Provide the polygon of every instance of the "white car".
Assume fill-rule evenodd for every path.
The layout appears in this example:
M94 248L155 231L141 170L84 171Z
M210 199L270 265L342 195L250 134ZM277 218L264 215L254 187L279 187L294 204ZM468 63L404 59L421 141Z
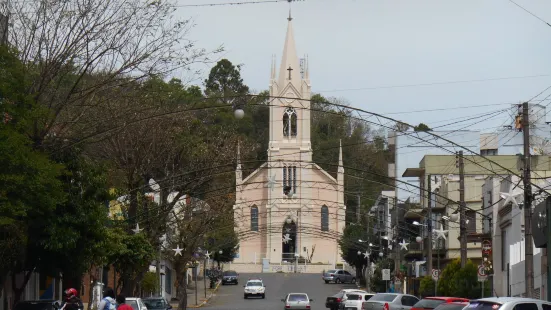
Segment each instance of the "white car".
M551 308L551 302L543 300L526 298L508 297L493 297L489 298L484 298L476 300L471 300L469 305L463 309L468 310L512 310L516 309L523 310L546 310Z
M339 309L346 310L361 310L363 302L368 301L371 297L375 295L375 293L369 293L361 291L353 291L351 292L347 292L343 298L339 307Z
M143 302L141 298L131 297L127 297L125 303L133 308L133 310L147 310L147 308L145 304Z
M244 287L244 299L246 299L253 296L257 297L261 297L263 300L265 297L265 292L266 288L263 283L262 279L249 279Z

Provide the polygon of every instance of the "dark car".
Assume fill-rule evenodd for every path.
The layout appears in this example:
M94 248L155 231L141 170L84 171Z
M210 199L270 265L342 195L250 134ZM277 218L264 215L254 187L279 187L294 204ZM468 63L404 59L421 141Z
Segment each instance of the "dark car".
M52 300L37 300L35 301L22 301L18 302L14 308L14 310L55 310L59 308L60 308L61 303L60 301Z
M151 297L147 298L143 298L142 300L143 302L146 306L148 310L165 310L172 309L172 306L167 302L165 298L159 297Z
M222 285L231 284L235 284L237 285L239 280L239 276L237 272L230 270L228 271L224 271L222 277Z

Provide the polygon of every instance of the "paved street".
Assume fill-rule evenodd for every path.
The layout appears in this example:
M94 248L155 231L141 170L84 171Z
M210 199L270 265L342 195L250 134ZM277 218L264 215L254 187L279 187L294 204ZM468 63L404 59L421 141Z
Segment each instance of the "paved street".
M216 294L205 308L215 310L251 309L260 310L284 309L284 305L281 301L288 293L295 292L300 292L307 293L310 298L314 300L312 304L312 309L319 310L325 309L325 298L336 293L343 288L355 288L355 284L325 284L322 280L320 274L292 274L270 273L268 274L240 274L240 281L239 285L229 285L221 286ZM266 287L266 299L243 299L243 286L249 278L257 277L262 278Z

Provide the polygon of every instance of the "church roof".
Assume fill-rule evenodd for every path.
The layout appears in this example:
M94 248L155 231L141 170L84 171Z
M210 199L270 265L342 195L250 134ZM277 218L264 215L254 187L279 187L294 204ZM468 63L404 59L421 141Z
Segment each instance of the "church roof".
M280 87L284 87L285 83L289 81L290 76L292 81L300 82L302 78L300 71L300 63L297 54L296 46L294 37L294 33L292 20L291 16L289 16L286 36L280 67L278 79L278 83Z

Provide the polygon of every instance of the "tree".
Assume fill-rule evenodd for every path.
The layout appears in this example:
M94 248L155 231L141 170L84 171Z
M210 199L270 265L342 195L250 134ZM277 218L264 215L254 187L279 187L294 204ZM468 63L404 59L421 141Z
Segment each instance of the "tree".
M46 223L44 220L46 215L55 210L57 204L64 202L66 198L60 178L64 167L53 162L45 155L33 149L32 142L25 134L36 110L33 101L24 91L27 86L25 77L22 73L22 63L18 60L16 52L0 45L0 66L2 70L0 77L0 114L1 118L0 126L0 163L0 227L0 285L4 285L8 273L24 269L24 262L28 252L28 245L36 241L29 237L29 233L37 230ZM30 274L24 278L28 281ZM50 246L51 242L45 245Z
M206 234L206 249L212 253L211 259L217 262L218 266L222 263L227 263L232 262L235 256L238 252L239 239L235 231L235 227L233 215L226 212L223 216L219 216L212 225L215 227L212 231Z
M461 296L466 298L475 299L481 297L481 284L478 280L478 267L470 260L468 260L464 268L461 268L460 260L456 259L448 264L441 274L441 279L438 283L438 294L446 296ZM487 284L485 294L483 295L488 296L489 292L489 287Z
M414 131L418 132L423 131L431 131L432 129L427 125L423 123L421 123L416 126L414 126Z
M376 267L371 279L371 286L374 292L387 292L388 285L387 281L382 280L382 269L389 269L392 274L394 270L394 262L387 258L382 258L377 262Z
M420 284L419 293L424 299L424 297L435 296L435 282L432 278L431 276L426 276L421 279Z
M20 52L21 59L26 66L24 71L31 84L26 93L32 95L37 104L50 110L35 121L31 135L36 147L42 147L45 138L53 132L62 139L70 136L75 139L80 138L73 125L85 123L88 112L102 108L94 97L116 87L151 76L163 76L177 69L189 70L190 64L208 61L209 52L198 48L187 37L192 26L191 20L175 20L172 15L175 8L171 2L164 1L116 0L82 0L77 2L58 1L41 3L19 2L13 4L10 19L13 25L9 40Z

